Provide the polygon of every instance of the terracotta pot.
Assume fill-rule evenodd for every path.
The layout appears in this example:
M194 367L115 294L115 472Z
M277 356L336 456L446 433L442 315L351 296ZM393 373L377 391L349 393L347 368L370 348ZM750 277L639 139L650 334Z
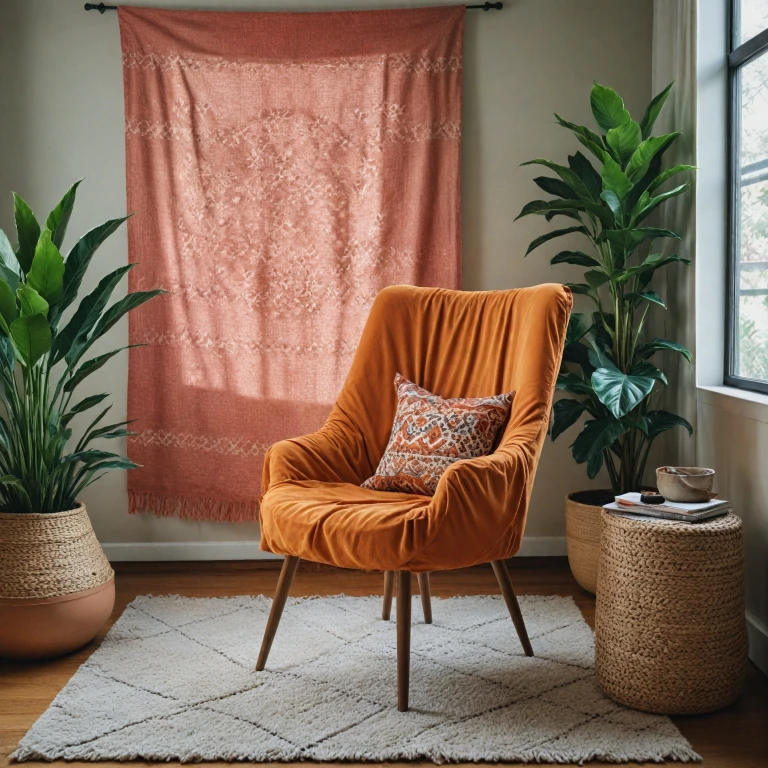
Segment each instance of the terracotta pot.
M614 495L611 490L602 489L591 491L581 491L568 494L565 499L566 544L569 563L573 576L581 587L592 594L596 593L600 550L600 538L602 505L613 501Z
M43 514L0 513L0 656L12 658L45 658L63 654L81 647L93 638L108 618L114 605L114 573L97 540L84 505L80 504L76 509L57 513Z

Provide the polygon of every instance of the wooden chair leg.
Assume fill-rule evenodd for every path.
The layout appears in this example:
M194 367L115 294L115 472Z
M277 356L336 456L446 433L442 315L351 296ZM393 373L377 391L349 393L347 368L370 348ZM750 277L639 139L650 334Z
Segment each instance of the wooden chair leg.
M494 572L500 587L504 599L526 656L532 656L534 655L517 599L515 595L507 567L505 561L501 560L496 560L491 563Z
M384 594L382 612L382 619L388 621L391 615L391 608L395 587L395 571L384 571Z
M407 571L398 571L397 618L397 673L398 695L398 711L403 712L408 711L410 651L411 621L411 599L412 595L411 582L411 573Z
M265 631L255 671L262 671L265 667L267 660L288 595L289 590L301 558L294 556L286 556L284 560Z
M425 624L432 624L432 616L430 592L430 586L429 573L419 573L417 576Z

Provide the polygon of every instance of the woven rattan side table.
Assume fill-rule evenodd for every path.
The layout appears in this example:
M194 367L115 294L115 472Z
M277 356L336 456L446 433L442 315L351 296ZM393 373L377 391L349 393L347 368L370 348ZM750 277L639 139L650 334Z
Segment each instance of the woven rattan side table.
M640 710L663 714L692 714L716 710L734 701L740 693L746 668L747 640L744 606L744 564L741 520L733 513L697 524L661 520L649 521L603 511L603 521L595 623L596 679L605 693L618 702Z

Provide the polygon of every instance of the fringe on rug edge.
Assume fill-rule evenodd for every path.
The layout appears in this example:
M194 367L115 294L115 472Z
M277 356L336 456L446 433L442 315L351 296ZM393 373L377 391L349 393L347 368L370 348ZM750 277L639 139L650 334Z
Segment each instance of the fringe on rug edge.
M128 489L129 510L131 514L151 513L163 517L175 517L186 519L204 521L244 523L258 521L259 501L235 501L202 497L170 496L152 492L138 491Z

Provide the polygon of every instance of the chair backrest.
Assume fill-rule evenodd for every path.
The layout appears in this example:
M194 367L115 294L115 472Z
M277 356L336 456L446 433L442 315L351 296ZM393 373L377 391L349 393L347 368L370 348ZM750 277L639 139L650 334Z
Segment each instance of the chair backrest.
M570 291L557 283L513 290L472 292L395 285L381 291L374 302L347 378L329 421L338 421L344 429L355 428L362 437L369 467L361 467L363 473L375 470L388 441L396 409L395 374L400 373L417 384L444 397L477 397L516 391L512 411L500 445L511 439L530 443L537 458L548 417L561 358L572 300Z

